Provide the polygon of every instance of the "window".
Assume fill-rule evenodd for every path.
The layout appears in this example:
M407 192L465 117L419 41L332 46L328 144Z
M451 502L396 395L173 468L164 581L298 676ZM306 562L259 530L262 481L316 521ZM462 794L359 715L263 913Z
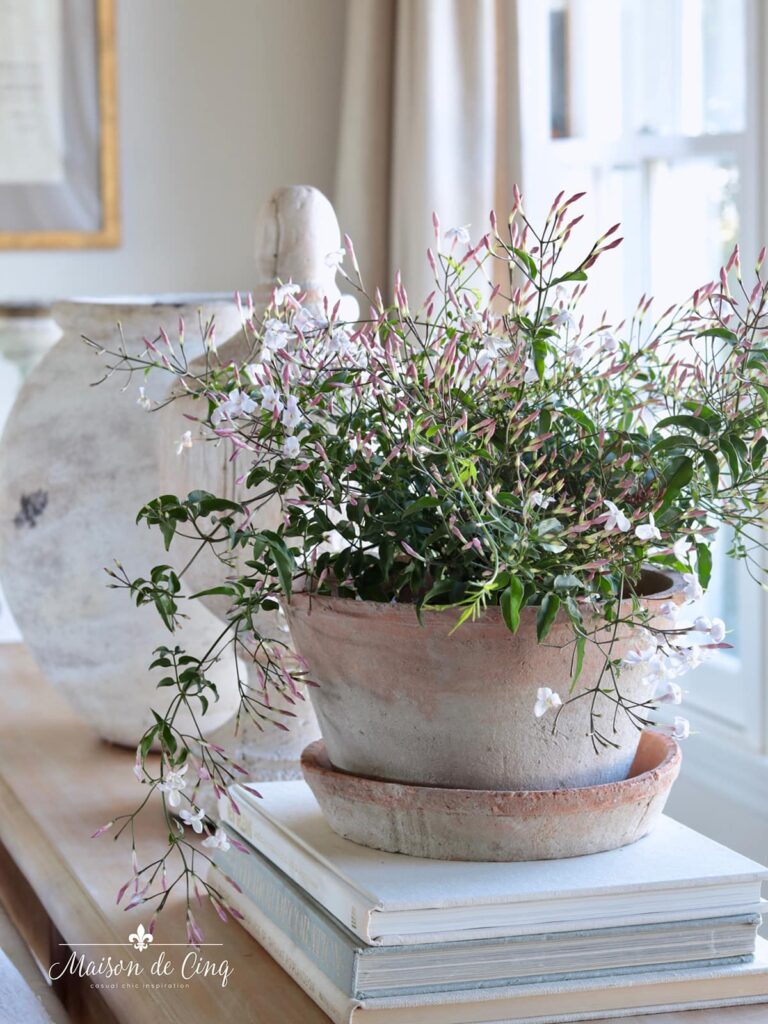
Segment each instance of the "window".
M573 235L576 250L619 220L626 241L596 266L586 298L587 313L616 324L636 307L640 295L653 295L657 315L715 275L738 239L748 265L763 236L758 189L758 4L753 0L519 0L523 169L526 207L535 220L545 213L556 192L588 192L584 221ZM735 631L736 652L719 655L687 678L686 712L702 733L756 754L768 754L768 732L765 719L762 594L743 568L725 557L728 537L719 537L713 585L704 602L707 615L720 614Z

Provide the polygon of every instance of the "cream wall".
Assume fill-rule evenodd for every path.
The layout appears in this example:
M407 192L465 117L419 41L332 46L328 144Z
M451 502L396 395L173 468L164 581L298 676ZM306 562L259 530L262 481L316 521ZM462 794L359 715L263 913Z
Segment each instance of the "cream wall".
M252 228L258 204L278 185L304 183L331 191L336 149L346 0L116 0L118 19L118 57L123 239L120 249L82 252L0 252L0 300L92 294L246 289L252 280Z

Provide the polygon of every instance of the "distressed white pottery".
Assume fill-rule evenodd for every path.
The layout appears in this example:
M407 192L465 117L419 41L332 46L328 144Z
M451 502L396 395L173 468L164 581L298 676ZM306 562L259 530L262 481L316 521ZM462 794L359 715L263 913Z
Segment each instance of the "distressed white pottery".
M143 351L142 337L155 338L161 325L173 335L180 314L192 325L200 309L204 318L215 314L222 334L235 332L240 318L228 297L168 298L160 302L134 299L55 303L53 314L64 335L26 380L8 419L0 447L0 574L8 601L26 644L50 681L62 690L77 709L108 740L133 746L152 720L151 707L162 707L166 695L155 689L160 674L147 671L153 647L175 643L152 607L136 610L126 592L108 589L104 569L119 557L129 573L137 576L168 559L157 534L135 526L136 513L143 503L167 489L158 471L160 448L176 439L158 431L158 419L137 406L138 382L119 377L92 388L105 366L82 341L81 334L112 348L120 341L116 323L121 322L126 348L135 354ZM211 727L230 719L238 705L233 658L225 657L210 673L222 696L211 708ZM191 609L179 642L192 641L198 651L213 640L222 627L214 614L201 606ZM161 375L151 375L146 383L147 393L162 398L169 384Z
M80 340L83 334L111 349L121 341L116 322L121 321L126 347L133 354L144 352L142 337L156 338L161 326L175 339L179 314L185 318L187 354L193 362L203 354L197 320L216 315L219 358L226 362L244 354L240 318L232 295L80 301L56 304L55 317L66 333L29 379L17 401L0 444L0 574L23 637L51 682L61 688L104 738L133 746L151 720L149 708L161 706L166 694L154 688L159 674L146 672L153 647L177 642L200 654L221 630L226 602L214 597L185 609L190 614L177 638L166 632L153 608L135 609L125 591L107 590L103 568L119 557L131 577L145 574L151 566L170 560L156 531L134 525L140 505L162 493L185 494L201 488L236 499L243 494L235 479L243 469L230 461L227 448L198 441L194 426L183 414L200 415L200 405L185 398L147 414L137 403L139 384L157 406L173 395L174 378L155 371L148 378L116 376L94 388L106 365ZM340 301L344 316L356 317L355 299L340 296L325 255L340 246L340 232L331 203L314 188L294 186L277 190L261 210L256 232L256 313L263 309L276 283L292 281L308 294L308 301ZM239 760L259 778L297 777L300 750L319 734L311 704L300 707L290 735L268 727L262 732L245 721L235 738L231 719L238 704L233 657L228 653L210 673L222 696L205 717L210 736L235 750ZM214 558L200 556L185 580L191 591L218 585L221 567ZM262 615L258 626L268 634L288 639L274 615ZM195 434L194 446L177 455L177 441L188 428ZM186 547L182 540L170 554L175 565L183 564ZM263 526L275 524L276 508L263 510Z

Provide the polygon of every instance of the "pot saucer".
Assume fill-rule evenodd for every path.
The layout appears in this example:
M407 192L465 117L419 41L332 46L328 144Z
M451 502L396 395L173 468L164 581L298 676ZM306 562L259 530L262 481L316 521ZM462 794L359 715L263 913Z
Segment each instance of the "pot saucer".
M545 860L603 852L633 843L651 831L661 814L681 764L681 752L675 740L655 731L643 732L628 779L589 787L552 790L493 791L414 785L356 775L336 769L329 760L322 739L306 746L301 759L303 774L332 829L340 835L367 847L431 859L486 861Z

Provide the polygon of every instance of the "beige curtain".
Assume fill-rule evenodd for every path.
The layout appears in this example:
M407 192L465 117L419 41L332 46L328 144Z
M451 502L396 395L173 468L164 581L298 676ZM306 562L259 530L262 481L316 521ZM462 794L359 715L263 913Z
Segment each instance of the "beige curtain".
M394 270L400 268L412 302L421 300L429 289L430 274L424 253L433 240L432 211L439 213L443 229L470 224L473 239L488 230L489 211L495 207L502 222L511 206L511 185L520 180L516 0L348 0L344 82L335 205L342 228L353 238L367 285L389 294Z

